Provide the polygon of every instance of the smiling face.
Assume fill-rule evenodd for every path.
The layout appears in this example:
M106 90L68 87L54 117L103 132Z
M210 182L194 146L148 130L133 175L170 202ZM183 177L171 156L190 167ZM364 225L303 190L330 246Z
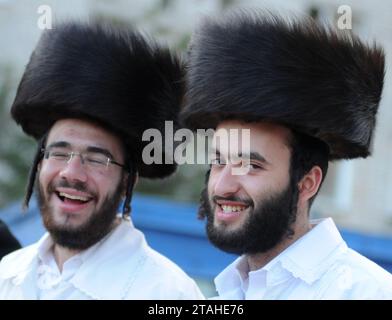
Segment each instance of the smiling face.
M212 163L208 183L208 192L204 194L204 209L207 215L207 232L210 239L214 244L223 250L239 254L263 252L272 248L286 235L295 219L296 212L292 212L298 200L298 198L290 183L290 162L291 152L289 147L290 131L282 126L265 123L245 123L237 121L223 121L217 129L217 136L220 130L240 129L250 129L250 146L248 151L242 151L242 140L232 139L232 135L228 142L221 140L217 144L215 136L214 150L215 158ZM245 167L247 172L241 175L233 175L233 168L240 166ZM236 154L232 154L232 150L238 151L247 157L236 158Z
M121 166L111 164L107 166L97 165L95 160L109 157L119 163L123 163L124 157L121 142L117 137L104 129L92 123L76 119L64 119L56 122L50 130L46 144L46 155L39 165L38 174L38 199L45 226L52 235L55 241L61 245L74 249L84 249L94 244L109 232L114 221L121 198L124 184L124 176ZM73 151L74 155L68 162L61 157L65 155ZM81 157L78 153L83 153L83 162Z

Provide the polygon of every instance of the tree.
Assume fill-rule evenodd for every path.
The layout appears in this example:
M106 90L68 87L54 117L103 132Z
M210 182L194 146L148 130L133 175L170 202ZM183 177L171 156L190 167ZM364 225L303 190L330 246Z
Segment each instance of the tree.
M0 65L0 142L0 208L11 201L21 198L25 189L26 179L31 162L35 147L35 143L33 139L26 136L10 117L9 111L14 93L11 74L12 69L8 66Z

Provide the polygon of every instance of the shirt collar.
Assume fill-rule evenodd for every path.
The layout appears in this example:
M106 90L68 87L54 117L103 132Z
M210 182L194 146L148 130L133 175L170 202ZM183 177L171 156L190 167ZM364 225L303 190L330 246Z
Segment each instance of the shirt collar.
M54 256L54 242L52 237L50 234L46 234L38 243L37 248L38 259L39 261L38 274L43 274L44 276L48 274L56 275L56 277L64 277L68 279L72 277L76 273L79 268L95 250L99 247L99 243L104 240L107 236L91 247L76 254L72 256L67 260L63 263L62 273L59 269Z
M241 256L235 260L220 273L214 280L215 286L219 296L224 296L225 299L237 299L240 295L240 299L244 299L242 288L244 283L246 280L243 275L243 271L241 266L238 271L238 265L242 265L246 263L247 264L245 256Z
M307 233L290 246L277 257L275 263L280 262L282 268L290 272L293 276L301 279L310 284L320 278L329 268L336 258L336 255L332 254L334 252L347 249L347 245L341 236L331 217L326 219L314 220L310 223L315 226ZM272 260L266 267L272 269L274 264Z
M46 262L48 261L48 255L51 254L54 243L51 236L47 233L39 240L39 241L37 244L37 252L39 260L45 263Z
M128 292L134 281L139 274L146 260L145 249L147 245L143 234L134 227L131 220L123 220L109 235L87 251L83 253L85 261L81 266L76 275L69 281L77 288L94 299L123 299ZM115 274L117 280L113 281L113 274Z
M314 220L310 222L316 225L307 233L287 248L261 269L249 272L249 283L253 278L257 279L259 274L266 273L266 286L273 286L285 281L289 278L295 277L311 284L322 276L329 268L335 259L335 257L332 253L338 250L345 250L347 246L340 234L336 226L331 218L319 220ZM244 276L244 266L245 256L241 256L220 273L215 279L215 283L220 296L222 292L228 293L238 291L237 288L240 288L246 279Z
M249 267L248 260L244 257L237 261L235 268L235 270L237 274L239 279L240 279L241 287L243 291L247 290L248 287L249 273L250 268Z
M38 257L41 262L46 263L50 260L53 255L53 250L54 242L52 238L49 233L47 233L38 241L37 246L37 251ZM99 247L99 243L103 241L108 235L101 240L96 244L89 248L73 256L79 259L83 262L86 261L89 256Z

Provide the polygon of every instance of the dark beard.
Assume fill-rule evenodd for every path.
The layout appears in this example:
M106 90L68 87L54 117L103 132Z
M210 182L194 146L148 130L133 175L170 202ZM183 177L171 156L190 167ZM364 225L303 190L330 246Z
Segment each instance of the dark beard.
M218 248L229 253L240 254L253 254L266 252L274 247L286 237L291 237L294 233L290 228L296 219L297 204L298 198L298 189L290 183L283 191L274 194L267 199L256 203L254 207L250 206L247 218L243 225L238 230L232 231L225 231L223 226L214 227L214 218L210 202L208 197L207 186L202 192L199 216L207 216L207 222L206 229L209 240ZM241 201L237 198L232 197L224 199L234 201Z
M113 194L108 196L103 202L100 208L93 213L86 222L84 222L81 226L74 228L60 227L56 225L51 212L52 208L48 206L40 185L36 185L37 199L44 225L52 237L55 243L63 247L75 250L84 250L94 245L109 233L113 228L117 213L118 208L121 200L122 186L121 180ZM80 191L86 191L86 188L80 184L72 186L64 180L61 184L62 187L72 187ZM49 195L53 191L53 187L49 186L48 191Z

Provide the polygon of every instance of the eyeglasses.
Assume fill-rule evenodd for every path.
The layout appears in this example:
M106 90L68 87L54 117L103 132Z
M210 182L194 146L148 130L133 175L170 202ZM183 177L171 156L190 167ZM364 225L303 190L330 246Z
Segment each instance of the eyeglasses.
M109 164L113 164L123 168L126 166L115 161L110 157L102 153L89 151L83 152L73 152L75 151L68 152L63 150L59 150L55 148L45 149L40 150L44 153L44 158L50 160L59 164L64 164L68 163L72 160L74 156L80 156L81 161L82 165L83 165L90 169L95 170L108 169Z

